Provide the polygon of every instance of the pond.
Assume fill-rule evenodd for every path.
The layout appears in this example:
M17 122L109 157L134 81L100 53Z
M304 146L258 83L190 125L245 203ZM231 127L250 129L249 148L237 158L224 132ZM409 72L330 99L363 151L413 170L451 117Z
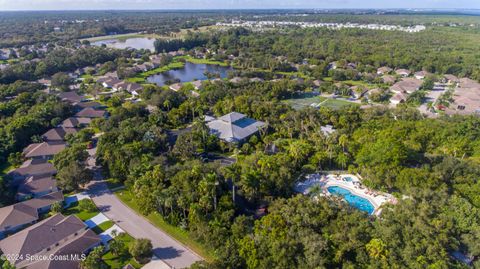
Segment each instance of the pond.
M176 81L184 83L187 82L191 82L197 80L205 80L209 79L205 73L209 73L217 75L221 78L226 78L229 71L233 71L233 67L228 67L216 65L204 64L197 64L186 62L184 67L179 69L171 70L148 77L147 82L154 83L160 86L164 86L168 82Z
M154 44L155 40L154 38L143 38L139 37L141 38L130 38L123 40L116 39L112 39L96 41L91 43L92 45L97 46L105 45L110 48L124 49L128 48L139 49L146 49L151 51L154 52L155 50Z

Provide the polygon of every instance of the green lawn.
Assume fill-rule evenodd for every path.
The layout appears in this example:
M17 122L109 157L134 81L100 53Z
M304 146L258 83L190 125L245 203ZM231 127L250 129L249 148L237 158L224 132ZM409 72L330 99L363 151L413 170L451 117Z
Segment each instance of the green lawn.
M142 267L140 264L135 261L131 255L127 252L126 255L125 255L118 257L114 255L109 251L107 252L106 252L102 258L105 263L111 268L114 269L121 268L126 265L130 264L133 266L138 269ZM123 241L127 248L132 243L134 239L129 235L127 233L119 235L114 239Z
M218 61L206 59L197 59L190 56L179 56L175 58L178 59L183 59L189 62L196 64L204 64L217 65L226 67L230 65L229 64L225 62Z
M162 216L157 212L144 216L153 224L174 238L194 251L208 261L212 261L214 256L213 253L204 246L190 238L188 232L178 227L169 224L165 222ZM132 193L128 190L122 190L115 193L118 198L127 205L135 211L140 215L142 215Z
M98 210L94 212L89 212L80 210L78 202L73 204L72 205L72 206L64 210L63 214L66 215L75 215L83 221L85 221L95 216L100 213Z
M333 109L339 109L345 106L353 105L355 106L359 106L359 104L352 102L347 101L345 100L341 100L329 98L318 96L305 96L307 97L295 98L290 99L283 101L285 102L295 109L298 110L311 106L313 104L320 104L321 107L327 107Z
M91 229L95 232L95 233L100 234L104 232L113 226L114 224L113 222L109 220Z
M352 102L351 102L344 100L333 99L331 98L320 97L320 100L322 100L321 106L323 107L327 107L333 109L338 109L343 108L343 107L352 105L355 106L360 106L359 104Z
M175 69L179 69L183 67L184 67L185 63L176 61L173 61L173 62L165 66L156 68L148 71L140 73L131 78L127 78L126 80L130 82L139 83L145 83L147 77L160 73Z

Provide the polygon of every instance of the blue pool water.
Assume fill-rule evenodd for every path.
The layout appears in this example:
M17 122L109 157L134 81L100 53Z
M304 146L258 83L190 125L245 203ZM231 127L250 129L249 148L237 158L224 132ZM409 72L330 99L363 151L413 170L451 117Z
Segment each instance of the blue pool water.
M352 182L353 180L353 178L349 177L345 177L344 179L348 182Z
M374 206L366 199L353 194L348 190L337 186L332 186L327 188L328 192L332 194L333 195L341 196L352 206L362 211L364 211L368 213L368 214L372 214L374 211Z

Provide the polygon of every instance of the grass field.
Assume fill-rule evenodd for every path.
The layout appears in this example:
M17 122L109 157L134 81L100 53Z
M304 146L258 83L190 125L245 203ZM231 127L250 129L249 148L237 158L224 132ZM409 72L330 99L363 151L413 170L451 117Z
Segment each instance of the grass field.
M204 59L197 59L190 56L179 56L175 58L178 59L183 59L189 62L196 64L202 64L217 65L227 67L230 65L228 63L219 61Z
M214 256L212 252L206 249L204 246L190 238L188 232L178 227L169 224L165 222L163 218L159 213L156 212L145 216L151 223L170 235L171 236L194 251L208 261L212 261ZM137 204L134 198L132 193L128 190L122 190L115 193L118 198L127 205L135 211L140 215L144 215L140 213L140 208Z
M295 109L298 110L311 106L313 104L320 104L319 107L325 107L333 109L339 109L343 107L351 105L358 106L360 105L356 103L343 100L329 98L318 96L305 96L305 97L289 99L284 101L285 102Z

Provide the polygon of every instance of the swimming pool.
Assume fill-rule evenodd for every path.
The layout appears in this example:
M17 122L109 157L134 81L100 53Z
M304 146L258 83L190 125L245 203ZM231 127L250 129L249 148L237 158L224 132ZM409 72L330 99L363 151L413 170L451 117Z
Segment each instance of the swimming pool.
M367 214L372 214L374 211L374 206L366 199L359 196L353 194L348 190L341 187L336 186L332 186L327 188L328 192L332 194L333 195L341 196L352 206L360 210L369 213Z
M353 178L346 176L348 177L344 177L345 181L350 182L354 181L353 180Z

